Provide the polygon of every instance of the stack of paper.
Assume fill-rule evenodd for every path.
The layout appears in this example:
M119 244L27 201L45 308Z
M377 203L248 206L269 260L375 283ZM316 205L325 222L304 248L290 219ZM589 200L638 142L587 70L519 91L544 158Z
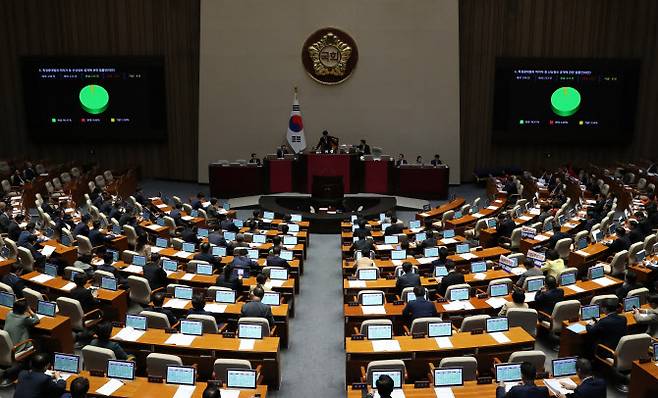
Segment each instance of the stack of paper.
M160 225L156 224L151 224L147 226L146 227L152 230L158 230L162 227Z
M177 257L185 259L189 257L192 254L185 251L179 251L174 255Z
M192 343L196 337L196 336L192 335L188 335L177 333L176 334L172 334L165 342L165 344L184 346L188 346L192 344Z
M441 243L446 244L451 244L459 242L456 239L452 238L443 238L445 239L441 239Z
M532 217L524 215L523 215L519 217L520 220L527 221L532 219Z
M486 277L486 273L477 273L473 275L473 279L478 280L484 280Z
M459 254L460 257L465 260L469 260L474 259L479 257L471 253L462 253L464 254Z
M195 275L196 274L190 273L185 273L181 278L181 280L185 280L189 281L193 279Z
M519 276L517 275L521 275L527 271L523 268L519 267L515 267L510 270L510 272L513 274Z
M131 273L135 273L139 274L143 273L143 268L140 266L132 265L132 264L122 269L122 271L128 272Z
M123 382L119 380L115 379L110 379L110 380L106 382L103 386L96 390L96 394L97 393L101 395L109 396L111 395L117 390L123 386Z
M361 306L363 314L366 315L385 315L386 311L384 306L374 305L367 305L365 306Z
M173 298L169 300L162 306L166 308L184 309L189 301L188 300Z
M222 389L221 392L221 397L224 398L239 398L240 392L241 391L237 389L233 390L226 389Z
M486 300L487 305L488 304L493 308L500 308L505 304L508 302L503 298L501 297L493 297Z
M454 398L454 395L451 387L435 387L434 390L435 390L435 394L437 398Z
M220 304L214 303L207 303L204 308L207 311L213 313L223 313L226 311L227 305Z
M424 217L428 217L429 215L428 213L424 212L423 213L419 213L420 216Z
M549 237L545 235L539 234L540 235L535 235L534 240L541 241L539 242L544 241L550 239Z
M511 341L505 334L504 332L495 332L488 334L495 340L499 343L507 343Z
M365 288L366 286L366 281L356 280L352 280L348 281L348 287L353 288Z
M438 259L438 257L426 257L422 258L419 258L417 259L418 263L424 265L429 264Z
M47 257L51 257L49 256L54 252L56 248L52 246L48 245L45 245L41 251L42 254Z
M453 344L451 342L450 337L436 337L435 340L439 348L452 348L453 346Z
M571 379L565 378L558 379L543 379L545 385L554 395L559 396L564 396L567 394L571 394L576 387L576 385ZM562 382L567 383L573 388L569 390L562 386Z
M443 304L444 309L447 311L453 311L470 310L475 308L472 305L469 301L463 300L465 301L456 301L445 304Z
M372 343L373 351L377 352L400 351L400 346L398 340L375 340L370 343Z
M606 277L602 277L600 278L596 278L591 281L601 286L609 286L615 283L615 281Z
M253 350L255 345L255 339L240 339L239 348L239 350L243 351L244 350Z
M525 297L524 302L527 303L535 301L536 291L534 292L528 292L524 293L525 295Z
M40 274L36 276L31 278L30 280L36 283L40 283L42 284L50 280L55 279L51 276L46 274Z
M180 385L177 389L175 394L174 394L173 398L190 398L194 392L196 387L197 386L191 385L192 386L184 385ZM222 394L223 398L224 394Z
M130 327L126 327L122 329L113 337L121 340L134 342L138 340L145 332L145 331L140 330L136 330Z
M74 282L68 282L68 283L59 289L66 291L70 291L77 286L76 285Z

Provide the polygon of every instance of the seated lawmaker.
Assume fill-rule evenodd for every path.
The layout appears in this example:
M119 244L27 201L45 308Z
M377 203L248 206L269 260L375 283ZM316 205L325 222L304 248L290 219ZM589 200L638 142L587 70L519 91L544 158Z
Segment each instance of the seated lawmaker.
M152 294L152 308L148 309L151 311L163 314L167 316L170 326L174 325L178 322L177 318L171 310L163 307L165 298L165 294L163 291L159 291Z
M357 223L358 227L354 229L353 233L353 237L362 238L368 237L372 235L371 231L367 224L366 220L361 218L362 219L359 219Z
M205 310L205 295L202 293L197 293L193 295L191 302L192 306L193 307L189 310L187 315L206 315L213 316L213 313L209 312Z
M506 394L505 384L501 381L496 389L496 398L549 398L548 388L544 386L538 386L535 384L536 374L536 369L535 365L528 362L523 362L521 365L521 370L522 380L521 384L513 386Z
M237 275L246 278L252 275L256 275L259 273L260 267L258 264L247 256L247 248L240 248L236 250L233 260L225 267L231 271L232 276Z
M204 261L212 264L215 269L219 269L221 266L220 261L216 257L212 255L211 251L211 247L209 243L202 243L199 247L200 252L194 255L193 259L195 260Z
M373 250L374 246L373 241L365 236L361 236L355 241L354 241L350 249L353 252L366 250L367 251Z
M280 257L281 251L281 247L272 247L272 253L267 257L266 262L266 266L273 266L277 267L290 268L288 261Z
M453 262L449 261L445 264L448 271L448 274L442 278L439 286L438 291L441 296L445 297L446 292L448 287L453 285L465 283L465 279L462 273L457 271L456 266Z
M155 290L164 287L166 287L168 283L166 271L162 267L162 263L160 255L154 252L149 258L149 260L143 268L143 276L148 282L151 290Z
M191 206L194 210L198 210L203 208L203 203L205 198L205 194L202 192L198 192L195 199L191 202Z
M51 364L51 353L36 353L31 359L31 370L22 370L19 374L14 394L14 398L59 398L66 390L67 383L61 376L60 372L56 371L51 376L45 373Z
M407 261L402 264L402 268L403 272L397 279L396 284L396 288L401 295L404 288L411 287L420 286L421 284L420 276L416 273L414 271L412 263Z
M274 325L274 319L272 313L271 307L261 302L264 296L264 290L261 288L256 288L251 292L250 297L251 301L243 305L241 311L241 316L246 317L256 317L263 318L267 319L271 329Z
M655 338L658 337L658 294L652 294L648 297L647 301L649 305L649 309L633 309L633 315L636 322L641 325L647 325L647 331L645 332Z
M547 276L545 279L545 286L541 290L536 293L535 298L536 309L550 315L553 311L554 308L557 303L563 300L564 296L564 290L558 287L556 278L552 276Z
M90 345L97 347L109 349L113 351L117 360L128 360L129 356L117 342L111 340L112 326L111 322L103 322L98 325L96 332L96 338L91 341Z
M543 275L542 271L538 268L533 260L527 257L524 262L524 266L526 270L519 278L516 283L516 286L523 287L525 281L528 277L539 276Z
M96 220L92 222L93 229L89 231L88 237L92 246L96 247L97 246L101 246L109 243L113 240L113 236L109 236L102 232L101 224L100 220Z
M607 388L606 383L604 379L597 377L593 374L591 362L585 358L578 358L576 365L577 376L581 382L574 389L572 383L561 382L563 388L574 391L567 394L558 394L559 398L606 398Z
M544 264L541 268L541 271L545 273L547 276L551 276L556 279L559 277L560 273L566 269L566 267L563 260L555 249L549 249L546 254L546 260Z
M402 314L404 318L408 323L409 326L415 319L427 317L437 317L438 315L434 302L426 300L426 289L418 284L413 290L415 296L415 300L407 302Z
M89 236L89 224L91 220L91 216L87 214L86 214L82 216L81 221L77 224L72 232L72 234L74 238L80 235L87 237Z
M16 344L28 340L30 337L30 331L33 326L39 323L39 319L27 304L25 300L16 300L13 305L12 311L6 314L3 330L7 331L11 339L12 343ZM17 348L15 352L19 353L31 347L31 343L26 343Z
M76 286L70 292L70 298L77 300L80 304L84 312L86 313L94 309L99 305L99 301L95 298L90 289L86 288L85 286L87 282L87 276L83 273L77 273L74 278L74 282Z
M23 290L25 287L24 281L19 277L22 272L22 267L20 262L15 262L11 264L11 271L8 273L2 276L1 281L12 288L13 292L17 298L23 298Z
M524 292L518 289L514 289L511 296L512 300L511 302L507 301L501 308L498 314L499 317L505 317L509 309L516 308L525 309L529 308L527 303L525 303L525 296Z
M627 297L628 293L631 291L642 287L642 284L637 282L637 274L629 269L625 276L623 284L615 290L615 293L620 300L622 300Z
M616 253L623 250L628 250L631 244L627 236L626 231L623 227L619 226L615 231L617 237L610 245L608 250L612 253Z
M387 235L393 235L402 233L404 230L404 224L399 222L398 223L398 218L395 216L391 216L391 225L386 228L384 234Z
M614 352L621 338L627 334L627 321L626 317L618 313L618 304L617 300L611 299L606 299L601 306L605 316L598 320L594 320L594 323L586 325L587 335L587 340L593 345L591 353L594 353L597 345L601 344ZM612 353L599 351L602 355L610 357Z

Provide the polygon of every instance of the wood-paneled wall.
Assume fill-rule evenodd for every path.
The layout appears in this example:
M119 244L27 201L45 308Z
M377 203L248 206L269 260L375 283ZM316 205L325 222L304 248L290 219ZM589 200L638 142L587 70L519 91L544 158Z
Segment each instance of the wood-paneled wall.
M470 180L475 167L517 164L527 168L552 167L569 161L577 165L585 165L589 162L611 164L618 160L630 160L657 155L658 148L658 1L652 0L460 0L460 85L461 107L461 160L462 180ZM624 146L542 145L492 145L491 138L495 61L499 57L545 57L640 58L642 63L635 133L630 145Z
M56 161L77 160L84 161L97 160L103 165L119 168L135 165L140 167L144 176L189 180L196 180L197 169L199 37L199 0L3 0L0 4L0 99L0 158L47 158ZM104 144L44 145L32 141L27 137L20 76L20 55L80 55L101 56L124 55L163 55L165 60L165 73L168 139L164 142L150 145L133 145L113 144L110 136Z

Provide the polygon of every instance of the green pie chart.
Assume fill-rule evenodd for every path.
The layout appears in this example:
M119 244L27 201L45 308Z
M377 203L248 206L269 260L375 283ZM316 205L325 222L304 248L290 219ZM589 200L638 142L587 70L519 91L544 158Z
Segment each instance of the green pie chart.
M576 113L579 109L581 102L581 95L574 87L561 87L555 90L551 96L551 107L553 112L558 116L567 117Z
M109 102L109 95L106 89L99 85L91 84L82 88L79 94L79 98L82 108L87 112L91 114L99 114L103 112L107 109Z

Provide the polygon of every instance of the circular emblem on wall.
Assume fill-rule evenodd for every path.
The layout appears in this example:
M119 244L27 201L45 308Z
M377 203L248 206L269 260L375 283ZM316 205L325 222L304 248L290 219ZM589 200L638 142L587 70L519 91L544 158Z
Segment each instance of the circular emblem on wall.
M323 28L313 33L305 42L302 49L302 62L307 73L316 81L323 84L332 85L341 83L351 76L356 66L358 59L358 52L356 44L350 35L340 30L333 28Z

